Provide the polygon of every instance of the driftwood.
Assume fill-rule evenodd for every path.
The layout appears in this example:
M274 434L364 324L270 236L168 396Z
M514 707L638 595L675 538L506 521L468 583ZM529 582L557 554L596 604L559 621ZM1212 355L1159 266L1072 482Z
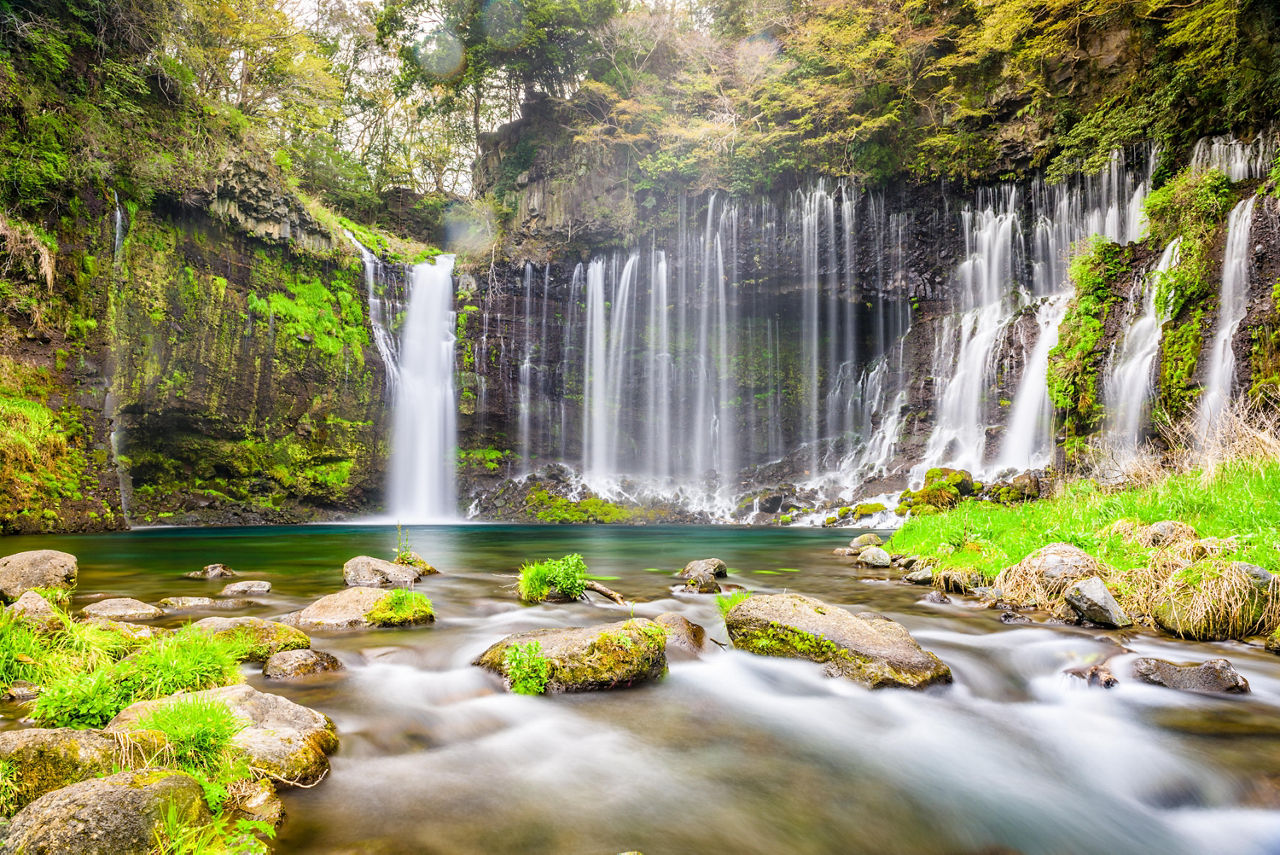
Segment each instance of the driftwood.
M585 586L587 590L590 590L602 595L619 605L626 605L627 601L621 595L609 588L593 580L588 580Z

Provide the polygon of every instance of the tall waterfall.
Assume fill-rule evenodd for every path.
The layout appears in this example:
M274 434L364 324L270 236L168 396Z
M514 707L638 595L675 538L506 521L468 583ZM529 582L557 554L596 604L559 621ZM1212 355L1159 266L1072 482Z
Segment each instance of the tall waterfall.
M388 509L398 521L411 523L434 522L457 517L456 478L456 455L457 403L454 392L455 316L453 310L453 256L441 255L431 262L415 265L410 272L408 303L400 344L399 383L394 394Z
M1053 441L1052 410L1048 387L1048 371L1049 353L1058 341L1058 330L1066 312L1070 297L1066 292L1042 299L1036 311L1035 343L1023 361L1022 379L1015 397L997 463L996 469L1043 468L1052 462L1054 446Z
M389 319L395 314L395 304L389 293L386 267L376 255L357 240L351 232L344 230L346 237L355 245L361 256L365 272L366 294L373 339L386 370L389 390L394 394L399 382L398 349L394 334L390 327Z
M1251 142L1238 141L1233 137L1216 137L1200 139L1194 146L1190 163L1192 170L1199 172L1216 169L1224 173L1234 182L1262 179L1266 177L1276 158L1280 140L1274 131L1260 134Z
M1154 269L1139 281L1131 306L1131 314L1123 335L1113 351L1103 382L1103 398L1108 415L1105 427L1106 443L1121 460L1131 459L1136 455L1146 428L1150 402L1154 389L1154 366L1160 343L1163 324L1168 319L1158 310L1157 295L1162 276L1178 264L1181 239L1177 238L1166 245Z
M1253 214L1256 196L1239 202L1230 213L1222 272L1217 326L1209 355L1209 362L1198 414L1199 435L1204 438L1228 403L1234 386L1236 362L1232 344L1236 333L1247 312L1248 307L1249 261L1251 252L1250 239Z

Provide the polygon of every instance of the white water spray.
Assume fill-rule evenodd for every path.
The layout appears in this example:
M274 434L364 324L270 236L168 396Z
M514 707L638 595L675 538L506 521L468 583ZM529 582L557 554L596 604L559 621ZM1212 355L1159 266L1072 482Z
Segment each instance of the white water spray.
M1237 331L1247 312L1248 302L1250 235L1256 196L1236 204L1229 217L1223 265L1217 328L1209 355L1209 366L1201 399L1198 417L1198 432L1201 439L1206 436L1229 401L1234 385L1236 362L1232 345Z

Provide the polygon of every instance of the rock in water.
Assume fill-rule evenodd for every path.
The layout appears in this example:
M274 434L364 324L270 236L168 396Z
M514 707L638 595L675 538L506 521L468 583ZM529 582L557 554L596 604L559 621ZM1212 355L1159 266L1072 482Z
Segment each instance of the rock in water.
M548 662L549 672L546 692L581 692L625 687L661 677L665 673L667 662L665 652L666 634L662 627L650 620L638 618L626 621L583 628L543 629L511 635L488 648L473 664L499 674L510 687L506 652L512 645L536 643L540 644L540 655Z
M912 571L904 575L903 580L909 583L919 585L930 585L933 581L933 572L931 568L912 570Z
M666 612L657 616L653 621L663 627L666 632L666 648L669 656L675 652L695 657L702 652L706 639L705 629L701 626L691 622L676 612Z
M358 556L346 562L343 568L344 580L348 586L375 587L402 587L411 585L421 577L421 573L415 567L399 564L369 556Z
M703 570L687 578L683 588L684 591L700 593L718 593L721 589L714 576L709 570Z
M210 617L191 623L192 628L219 638L237 639L246 644L241 661L264 662L274 655L283 651L300 650L310 648L310 638L298 628L282 623L255 617Z
M1072 583L1064 593L1064 598L1082 619L1103 626L1117 628L1131 626L1133 622L1114 598L1101 577L1094 576Z
M184 825L201 825L211 820L201 786L188 774L166 769L142 769L84 781L46 794L20 811L10 824L1 855L143 855L153 851L157 836L171 816Z
M310 785L322 779L329 770L328 755L339 747L335 725L327 716L277 695L260 692L245 684L229 686L182 694L184 700L195 699L224 703L235 715L250 723L232 738L232 744L247 755L251 766L264 772L278 782L288 785ZM108 732L131 730L138 720L157 708L173 702L174 697L132 704L116 716L106 728Z
M271 592L273 584L264 580L248 580L229 584L224 587L218 596L233 597L266 594Z
M47 793L87 779L109 774L123 763L120 743L113 737L95 731L66 728L48 729L34 728L0 732L0 759L9 765L11 781L14 787L6 800L11 808L20 809Z
M330 630L368 629L375 625L367 616L392 596L392 592L371 587L351 587L342 591L325 596L298 612L282 617L282 621L305 629ZM434 621L434 616L425 616L421 619L412 616L404 623L411 624Z
M882 616L867 612L854 615L843 609L800 594L755 595L737 604L726 615L725 622L735 647L755 654L806 659L826 665L827 674L841 676L873 688L897 686L914 688L953 681L950 669L933 654L921 649L904 627Z
M265 662L263 676L270 679L293 679L319 673L344 670L342 663L330 653L307 649L305 650L289 650L274 654Z
M111 598L89 604L82 609L82 613L86 618L111 620L115 621L144 620L162 617L166 613L161 609L132 598Z
M186 578L205 579L232 578L238 576L237 572L223 564L218 563L214 564L206 565L202 570L194 571L184 574Z
M1243 694L1251 692L1248 682L1227 659L1218 658L1197 664L1178 665L1164 660L1153 658L1140 658L1132 662L1134 677L1147 683L1191 692L1218 694Z
M62 620L54 609L44 597L34 591L28 590L21 595L14 603L5 610L6 614L24 621L46 632L52 632L62 627Z
M858 562L866 566L882 568L891 566L891 557L889 553L881 547L875 546L869 546L861 550L857 558Z
M727 566L724 561L717 558L707 558L692 561L676 574L678 578L687 579L692 579L702 574L707 573L714 577L722 578L727 577Z
M869 532L858 536L850 541L849 547L856 550L860 550L866 547L873 546L878 547L883 545L883 541L879 536L874 533Z
M246 608L254 605L251 601L243 599L215 599L207 597L198 597L182 596L180 597L166 597L158 601L158 605L167 609L181 610L202 609L231 609Z
M13 602L29 589L38 587L68 589L76 585L78 568L76 556L63 552L48 549L22 552L0 558L0 601Z

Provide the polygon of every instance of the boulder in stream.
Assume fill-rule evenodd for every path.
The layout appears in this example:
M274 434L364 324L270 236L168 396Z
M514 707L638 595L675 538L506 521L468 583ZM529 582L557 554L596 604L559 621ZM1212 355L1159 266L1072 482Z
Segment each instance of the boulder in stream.
M171 816L184 825L196 826L209 822L210 816L201 786L188 774L168 769L142 769L87 780L47 793L28 805L12 819L0 855L142 855L153 851L157 836Z
M326 652L309 649L298 649L282 651L271 656L264 665L263 676L269 679L293 679L320 673L331 672L343 670L343 665L336 657Z
M325 596L298 612L285 616L280 620L303 629L320 630L340 630L367 629L376 626L396 626L413 625L431 622L435 619L429 608L417 608L398 616L385 614L384 610L391 600L395 592L369 587L350 587L342 591Z
M692 579L703 574L709 574L713 577L720 578L727 577L727 564L719 558L707 558L690 561L682 570L677 572L677 577L683 579Z
M709 570L703 570L691 576L687 577L685 583L682 587L682 591L698 593L720 593L721 587L714 576Z
M246 645L242 657L243 661L264 662L274 655L283 651L307 649L311 643L310 638L298 628L283 623L255 617L210 617L191 623L192 628L218 638L239 640Z
M824 664L829 675L844 677L872 688L895 687L915 688L952 681L951 669L933 654L922 649L903 626L878 614L865 612L854 615L842 608L799 594L754 595L738 603L724 617L734 647L756 654L805 659Z
M1064 599L1078 615L1082 619L1101 626L1116 628L1131 626L1133 622L1115 599L1103 580L1097 576L1091 576L1073 583L1064 591Z
M889 567L892 562L890 554L882 548L877 546L868 546L860 551L857 557L858 562L866 566L881 568Z
M537 652L548 664L548 677L545 690L554 693L591 691L626 687L662 677L666 670L666 631L658 624L642 618L589 627L539 629L508 636L490 647L472 663L498 674L510 689L508 649L516 645L538 644Z
M162 609L156 607L132 598L110 598L89 604L82 609L82 613L86 618L111 620L115 621L146 620L162 617L165 613Z
M55 550L44 549L16 553L0 558L0 602L14 602L24 593L33 588L49 588L70 589L76 585L78 570L77 558L71 554Z
M883 540L876 534L871 532L867 532L852 539L849 544L849 548L860 551L865 548L873 546L878 547L883 546Z
M255 605L251 601L244 599L216 599L208 597L192 596L181 596L177 597L166 597L158 601L158 605L166 609L179 610L210 609L223 609L227 610L245 608Z
M8 778L12 787L6 799L10 808L20 809L47 793L87 779L109 774L122 763L121 746L116 738L94 730L32 728L0 732L0 761L8 765Z
M1180 665L1160 659L1145 657L1134 660L1132 664L1134 676L1143 682L1180 690L1210 694L1243 694L1251 692L1248 682L1227 659L1220 658L1198 663Z
M411 585L421 578L421 573L417 567L399 564L370 556L358 556L347 561L343 568L343 576L347 586L374 587L402 587Z
M704 648L706 641L705 629L675 612L666 612L657 616L653 621L666 631L666 649L669 657L674 654L696 657Z
M45 632L52 632L62 627L62 620L52 606L44 597L32 590L27 590L11 605L5 609L5 613L12 617L19 619Z
M264 580L246 580L227 584L218 595L222 597L239 597L266 594L271 592L273 584Z

